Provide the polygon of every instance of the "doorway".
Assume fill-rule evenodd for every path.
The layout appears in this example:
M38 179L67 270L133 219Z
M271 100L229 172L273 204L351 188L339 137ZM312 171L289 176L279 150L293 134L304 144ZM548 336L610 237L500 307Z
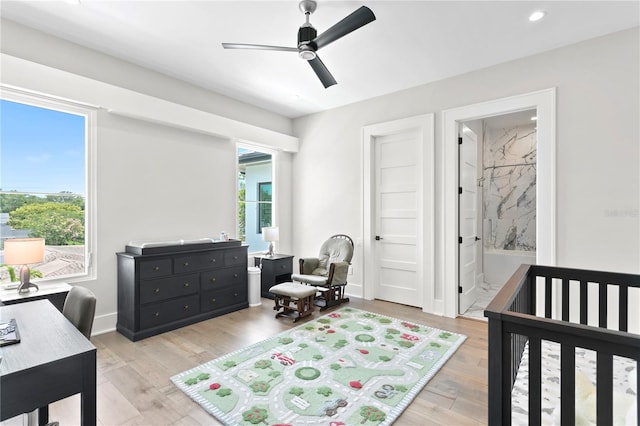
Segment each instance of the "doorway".
M527 110L461 123L459 179L461 186L459 208L460 234L463 240L459 247L459 277L461 290L458 313L468 317L484 319L484 309L520 265L536 263L536 181L537 121L536 110Z
M365 299L379 299L427 309L425 302L432 299L429 295L434 293L434 220L433 216L434 194L434 114L427 114L363 127L363 168L364 184L363 197L364 227L363 231L366 286L363 293Z
M442 206L440 210L443 220L442 256L440 266L443 272L443 315L450 317L457 317L459 310L459 254L458 247L459 228L458 218L459 196L458 137L462 123L470 121L509 113L535 109L537 113L537 154L536 177L536 264L555 265L556 251L555 245L556 231L555 183L555 88L534 92L485 102L443 111L443 164L447 164L442 173Z

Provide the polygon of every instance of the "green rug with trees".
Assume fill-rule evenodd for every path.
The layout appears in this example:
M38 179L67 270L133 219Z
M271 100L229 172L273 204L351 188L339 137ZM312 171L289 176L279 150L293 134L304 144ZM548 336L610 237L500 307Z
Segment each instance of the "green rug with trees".
M225 425L391 425L394 421L463 342L466 336L365 311L349 308L342 308L251 346L223 356L171 377L172 382Z

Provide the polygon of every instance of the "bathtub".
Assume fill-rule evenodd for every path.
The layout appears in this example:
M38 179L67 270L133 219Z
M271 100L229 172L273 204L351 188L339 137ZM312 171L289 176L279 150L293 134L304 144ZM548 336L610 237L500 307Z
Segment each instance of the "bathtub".
M536 264L536 252L530 251L496 250L485 250L483 253L483 262L484 282L496 286L502 286L511 276L521 264Z

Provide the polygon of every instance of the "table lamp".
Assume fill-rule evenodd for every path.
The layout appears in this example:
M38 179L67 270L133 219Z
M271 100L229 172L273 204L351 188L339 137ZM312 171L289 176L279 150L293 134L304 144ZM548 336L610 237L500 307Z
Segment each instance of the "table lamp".
M267 255L269 257L274 257L274 242L279 241L279 227L262 227L262 234L263 240L269 242L269 247Z
M38 291L38 286L30 282L30 270L27 264L37 263L42 262L44 257L44 250L45 242L44 238L18 238L14 239L6 239L4 245L4 263L12 265L22 265L20 272L20 284L18 287L18 293L22 293L29 292L33 286Z

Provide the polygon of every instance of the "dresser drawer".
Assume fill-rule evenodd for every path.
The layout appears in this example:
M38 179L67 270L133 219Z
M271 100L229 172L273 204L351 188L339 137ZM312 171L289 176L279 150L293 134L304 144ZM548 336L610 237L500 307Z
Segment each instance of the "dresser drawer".
M201 300L201 312L208 312L247 302L247 290L246 286L241 288L235 289L230 288L218 291L207 291L202 293Z
M176 297L197 293L199 292L199 274L188 274L190 275L176 276L153 280L149 280L141 281L140 286L140 300L141 304L156 302Z
M140 279L146 279L167 276L172 274L172 259L160 259L158 260L148 260L140 262Z
M246 267L247 261L247 255L246 250L242 249L235 250L230 250L224 253L224 266L238 266L245 265Z
M182 273L219 267L224 266L224 260L223 253L218 251L218 252L213 251L203 254L194 254L176 257L174 259L174 273Z
M277 259L272 261L273 275L292 274L292 262L290 258L284 258L282 259Z
M140 329L149 328L169 323L170 322L186 318L199 313L200 309L199 303L200 295L193 295L141 307L140 312Z
M201 287L202 291L211 290L227 287L247 287L247 269L243 267L240 268L225 268L217 270L208 271L201 273Z

